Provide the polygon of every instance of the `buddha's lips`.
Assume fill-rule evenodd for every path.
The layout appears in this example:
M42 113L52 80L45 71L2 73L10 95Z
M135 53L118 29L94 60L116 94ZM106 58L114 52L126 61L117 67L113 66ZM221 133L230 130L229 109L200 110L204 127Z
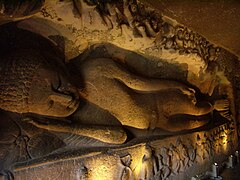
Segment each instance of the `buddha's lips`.
M78 106L79 102L79 100L77 99L71 99L73 100L69 102L71 103L67 106L67 108L72 109L73 109Z

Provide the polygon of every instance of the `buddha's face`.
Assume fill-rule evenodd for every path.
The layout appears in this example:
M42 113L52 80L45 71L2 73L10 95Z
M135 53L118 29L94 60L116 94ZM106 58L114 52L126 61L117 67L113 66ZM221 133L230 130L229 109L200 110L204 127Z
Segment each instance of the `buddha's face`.
M78 108L79 102L79 95L77 90L70 82L66 74L62 72L58 72L50 68L41 68L37 69L33 78L29 92L29 97L28 104L29 112L38 114L42 115L60 117L65 117L70 115Z

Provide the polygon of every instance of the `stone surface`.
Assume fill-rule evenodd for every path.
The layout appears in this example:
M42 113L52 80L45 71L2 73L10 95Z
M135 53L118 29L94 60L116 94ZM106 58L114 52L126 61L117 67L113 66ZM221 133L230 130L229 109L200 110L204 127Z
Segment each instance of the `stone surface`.
M236 0L224 1L216 1L212 0L208 1L186 0L180 0L182 1L174 0L163 0L159 1L151 0L144 0L142 1L150 4L159 10L165 15L173 19L204 36L210 41L227 49L231 52L240 57L240 9L240 2Z
M39 12L30 17L26 15L21 21L0 26L0 96L1 104L0 143L0 175L10 178L13 174L16 179L42 179L46 178L69 179L138 179L187 179L194 175L207 172L213 162L221 163L237 149L238 103L235 98L239 93L239 62L235 56L201 33L164 15L166 9L156 11L156 7L152 7L142 1L128 0L112 1L90 0L66 1L48 0ZM11 17L12 21L18 21L19 13ZM73 104L73 109L67 112Z
M128 144L127 147L119 147L112 149L107 148L100 151L84 153L80 151L72 151L71 154L54 154L47 157L48 160L40 158L26 163L16 164L14 174L16 179L30 179L37 177L40 179L44 179L47 172L49 178L54 179L52 178L64 179L68 178L73 179L77 178L88 179L94 179L98 178L105 179L153 179L151 178L160 179L189 179L196 174L208 172L214 162L220 163L226 160L223 154L227 153L228 154L233 152L233 144L236 144L231 140L235 135L231 131L227 125L223 125L216 128L210 129L206 133L205 131L178 136L165 138L161 140L152 140L147 143L143 142L134 144L135 145Z

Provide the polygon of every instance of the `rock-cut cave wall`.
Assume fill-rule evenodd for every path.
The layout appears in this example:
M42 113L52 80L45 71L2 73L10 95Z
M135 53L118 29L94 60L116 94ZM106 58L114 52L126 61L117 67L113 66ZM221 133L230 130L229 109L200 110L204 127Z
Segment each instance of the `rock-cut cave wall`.
M206 178L214 176L212 165L218 162L220 171L227 164L228 156L238 150L238 138L239 120L238 111L239 85L238 58L215 41L211 41L211 36L206 37L194 28L167 13L158 6L153 6L152 1L124 0L115 1L87 0L60 1L54 0L36 1L0 1L0 112L1 116L0 129L0 178L31 179L97 179L189 179L196 175Z

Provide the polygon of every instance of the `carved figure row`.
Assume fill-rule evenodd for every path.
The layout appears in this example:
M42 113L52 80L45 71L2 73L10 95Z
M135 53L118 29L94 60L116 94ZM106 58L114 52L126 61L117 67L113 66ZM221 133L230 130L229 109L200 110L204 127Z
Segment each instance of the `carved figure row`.
M164 21L162 15L154 9L139 1L133 0L122 0L117 3L113 1L106 2L102 1L78 1L75 5L81 15L83 5L81 4L87 3L87 5L95 7L99 14L102 18L103 22L105 22L109 29L112 29L121 27L122 31L128 31L129 38L136 38L140 37L147 38L154 38L155 40L156 46L161 46L167 49L173 49L178 50L180 54L192 53L196 53L207 62L212 61L216 61L220 53L220 48L216 47L212 44L208 42L205 38L185 27L178 25L173 25L168 22Z
M209 160L211 157L222 154L226 149L224 151L224 145L227 149L231 149L232 144L231 139L233 134L233 130L229 126L229 123L222 126L207 134L203 133L197 135L195 140L188 139L183 142L181 138L178 138L175 144L170 143L168 147L151 147L146 145L145 153L142 159L141 169L135 178L140 179L160 179L162 180L167 179L171 176L175 176L186 171L189 168L194 165L201 164ZM122 164L129 170L124 169L122 173L121 180L125 179L127 180L134 179L134 170L131 169L131 155L121 157ZM226 141L223 141L223 135L224 138L228 137ZM128 160L127 163L125 163L126 159ZM202 138L199 137L202 136Z

